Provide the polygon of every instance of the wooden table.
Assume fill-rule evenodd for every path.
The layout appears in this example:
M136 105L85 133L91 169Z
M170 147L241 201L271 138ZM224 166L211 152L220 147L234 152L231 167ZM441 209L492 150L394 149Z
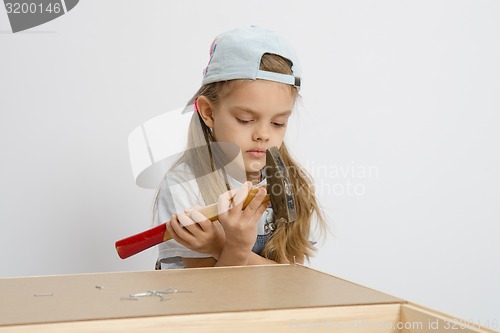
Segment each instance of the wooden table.
M258 266L108 273L30 277L0 279L0 332L262 332L433 332L494 332L375 290L299 265ZM141 296L130 297L130 294L145 294Z

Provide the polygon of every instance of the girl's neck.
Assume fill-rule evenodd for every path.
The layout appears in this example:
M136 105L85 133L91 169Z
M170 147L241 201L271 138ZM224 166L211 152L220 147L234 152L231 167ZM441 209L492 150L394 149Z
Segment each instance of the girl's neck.
M261 172L253 172L251 173L246 173L247 177L247 180L252 182L253 185L255 185L261 182L262 180L262 176Z

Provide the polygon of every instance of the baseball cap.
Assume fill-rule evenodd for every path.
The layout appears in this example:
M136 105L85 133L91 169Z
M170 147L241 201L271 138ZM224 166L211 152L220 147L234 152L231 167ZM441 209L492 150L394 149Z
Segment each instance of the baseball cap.
M248 26L228 31L221 34L216 37L210 47L210 57L209 62L203 72L202 86L211 83L215 82L239 79L252 79L250 80L263 79L288 84L300 89L301 79L301 70L299 61L295 51L285 38L275 32L262 27L252 26ZM262 56L267 53L277 55L282 57L290 61L292 65L292 74L284 74L261 70L259 69ZM192 111L194 102L197 96L194 96L188 103L183 113Z

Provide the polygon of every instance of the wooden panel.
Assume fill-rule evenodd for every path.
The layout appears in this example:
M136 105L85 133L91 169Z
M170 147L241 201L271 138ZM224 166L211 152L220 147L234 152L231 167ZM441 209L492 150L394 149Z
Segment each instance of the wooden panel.
M137 317L267 310L397 303L404 302L400 299L299 265L272 265L266 266L190 269L118 273L108 273L0 279L0 325L40 323ZM163 290L170 288L193 291L191 293L172 294L170 300L161 301L159 297L144 297L137 300L126 300L129 294L151 290Z
M208 314L164 316L92 321L85 321L0 327L0 333L6 332L13 333L52 333L67 332L78 333L89 332L120 333L124 332L139 333L174 332L178 333L197 332L210 332L214 333L225 332L232 333L239 332L252 333L259 332L263 333L268 332L278 333L285 332L314 332L371 333L392 333L399 332L395 329L399 316L400 304L387 304L383 305L343 306L282 310L233 312Z

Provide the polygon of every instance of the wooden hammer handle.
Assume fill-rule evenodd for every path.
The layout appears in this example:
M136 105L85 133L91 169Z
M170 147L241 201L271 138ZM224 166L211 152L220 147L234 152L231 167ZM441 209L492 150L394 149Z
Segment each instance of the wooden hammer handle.
M172 237L168 232L166 228L166 222L155 227L142 232L117 241L115 243L115 247L118 254L121 259L124 259L136 254L172 238ZM198 211L212 222L218 220L218 211L217 202L208 206L202 208ZM243 210L256 195L259 188L253 188L249 191L248 195L243 204ZM269 201L270 197L266 194L263 202Z

